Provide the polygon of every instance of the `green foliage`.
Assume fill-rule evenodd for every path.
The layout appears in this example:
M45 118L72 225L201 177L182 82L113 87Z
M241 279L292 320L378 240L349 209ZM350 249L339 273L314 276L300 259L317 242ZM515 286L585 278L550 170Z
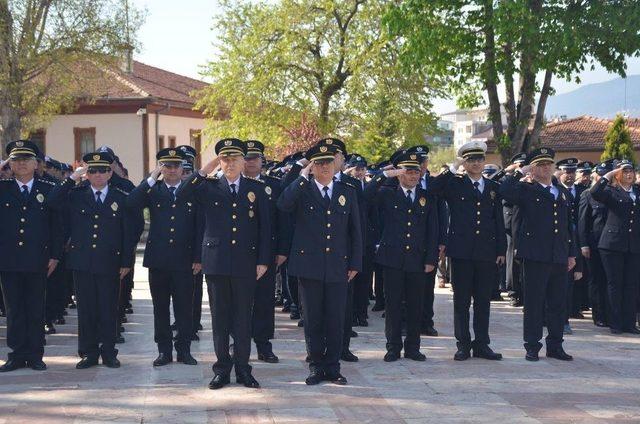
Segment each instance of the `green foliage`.
M635 166L636 162L632 140L625 119L622 115L618 115L615 119L612 125L605 136L605 146L604 151L601 156L601 161L612 159L629 159Z
M218 31L218 55L207 64L202 74L212 81L211 86L197 94L198 104L208 116L209 135L213 137L228 135L259 138L269 145L286 145L289 141L284 129L294 127L306 116L316 119L321 133L336 135L357 143L365 150L375 152L380 144L402 144L416 142L432 123L431 100L438 84L428 82L423 72L406 74L400 70L398 55L398 40L388 37L379 21L392 2L388 0L284 0L262 2L222 0L222 12L216 18L214 26Z
M430 151L429 156L429 163L428 167L431 174L435 174L439 173L441 167L446 164L453 164L456 159L456 150L452 145L451 147L441 148L437 148Z

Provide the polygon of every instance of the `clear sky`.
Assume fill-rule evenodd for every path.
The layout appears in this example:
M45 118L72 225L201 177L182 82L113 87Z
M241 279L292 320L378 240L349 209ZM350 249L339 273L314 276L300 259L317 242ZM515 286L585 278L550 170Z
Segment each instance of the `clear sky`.
M132 4L147 9L147 19L138 34L142 46L135 59L176 73L199 79L200 67L214 56L214 44L216 35L212 19L219 10L216 0L131 0ZM616 75L609 74L600 67L593 71L586 71L580 75L583 84L601 82L616 78ZM437 100L435 104L436 113L444 113L455 109L455 101ZM554 86L558 94L577 89L578 84L555 80ZM634 58L629 61L628 74L640 74L640 58Z

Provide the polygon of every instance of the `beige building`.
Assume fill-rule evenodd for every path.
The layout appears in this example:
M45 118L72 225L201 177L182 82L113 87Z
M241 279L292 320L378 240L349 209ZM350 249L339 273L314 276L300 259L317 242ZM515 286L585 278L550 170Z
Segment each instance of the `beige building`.
M201 135L205 125L204 116L200 111L193 110L195 102L190 95L192 91L204 88L206 83L134 61L130 73L119 69L106 72L104 94L91 104L81 103L73 113L56 116L46 128L32 136L47 155L64 162L73 163L81 158L83 154L93 151L104 144L113 149L128 170L130 179L135 183L155 167L155 155L159 149L185 144L192 146L198 150L202 150Z

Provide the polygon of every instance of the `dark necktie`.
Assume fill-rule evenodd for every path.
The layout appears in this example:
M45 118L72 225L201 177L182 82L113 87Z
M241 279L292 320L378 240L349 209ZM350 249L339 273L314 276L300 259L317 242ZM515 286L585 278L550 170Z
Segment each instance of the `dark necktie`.
M29 195L29 190L27 185L22 185L22 194L25 200L27 200Z
M230 185L232 197L234 197L235 198L237 194L236 189L236 185L237 184L234 183L230 184Z
M548 186L549 187L546 187L547 190L554 198L555 201L555 196L552 192L552 186Z
M175 195L176 187L169 187L170 197L172 202L175 202L176 198Z
M480 197L481 193L479 189L479 181L474 181L473 183L476 196L476 197Z
M411 196L412 192L411 190L407 190L406 199L408 204L410 205L412 204L412 200Z
M330 188L326 186L322 188L322 189L324 193L323 196L323 201L326 208L329 208L330 204L330 198L328 194L329 189Z
M96 204L99 206L103 205L102 204L101 195L102 194L101 191L97 191L95 192L96 198Z

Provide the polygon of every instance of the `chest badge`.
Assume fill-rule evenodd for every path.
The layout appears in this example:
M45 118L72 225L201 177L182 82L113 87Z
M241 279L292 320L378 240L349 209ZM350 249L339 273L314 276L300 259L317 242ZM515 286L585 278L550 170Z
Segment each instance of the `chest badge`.
M341 206L345 206L346 202L346 199L344 195L340 195L338 199L338 201Z
M256 197L254 193L251 190L247 195L248 198L251 203L255 202Z
M117 202L113 202L111 205L111 208L114 212L117 211L119 206L118 206Z
M249 213L248 212L250 218L253 218L254 216L254 211L252 210L250 210Z
M426 198L422 197L419 199L419 203L423 208L426 204Z
M272 194L272 190L271 187L267 186L265 187L265 191L267 195L271 195Z
M36 200L40 203L43 203L45 199L44 195L42 193L38 193L36 196Z

